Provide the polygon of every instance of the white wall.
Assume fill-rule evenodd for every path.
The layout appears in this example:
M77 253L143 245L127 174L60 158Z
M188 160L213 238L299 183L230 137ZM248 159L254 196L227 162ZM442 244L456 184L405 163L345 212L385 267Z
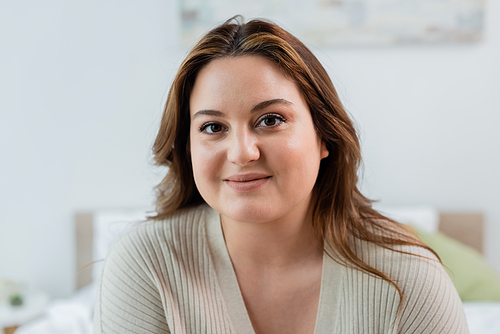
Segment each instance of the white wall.
M43 1L0 1L0 278L9 277L27 282L50 292L54 297L67 295L72 291L75 268L72 216L75 211L107 207L148 206L153 202L152 188L161 176L161 172L152 167L150 150L168 87L188 47L178 42L178 12L177 1L84 1L74 2L50 0ZM478 44L454 46L321 50L313 49L331 74L343 99L359 125L365 158L364 189L367 194L390 204L429 204L445 210L481 210L487 215L487 257L500 270L500 204L499 148L500 96L500 2L489 1L485 40Z
M442 210L457 211L481 211L486 215L485 254L490 261L500 272L500 153L500 1L488 1L488 5L484 40L479 44L453 46L331 50L317 53L327 67L340 92L342 99L358 123L362 141L365 165L363 189L366 194L387 204L430 204Z
M50 292L54 296L63 296L72 292L75 269L73 217L74 211L109 207L146 206L152 203L152 189L159 179L151 165L150 149L170 81L182 56L177 47L177 9L173 1L88 1L22 1L0 1L0 171L0 277L10 277L31 283Z

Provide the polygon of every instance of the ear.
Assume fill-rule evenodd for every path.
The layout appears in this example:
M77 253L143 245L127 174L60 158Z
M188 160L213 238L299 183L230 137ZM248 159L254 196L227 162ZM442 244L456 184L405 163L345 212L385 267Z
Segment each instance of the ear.
M322 140L321 144L320 155L321 159L323 159L329 156L329 152L327 148L326 147L325 143Z

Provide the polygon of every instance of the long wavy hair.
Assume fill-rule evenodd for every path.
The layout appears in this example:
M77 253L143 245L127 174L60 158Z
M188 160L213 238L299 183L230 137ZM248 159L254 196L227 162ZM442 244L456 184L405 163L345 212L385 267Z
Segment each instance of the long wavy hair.
M353 244L354 239L367 241L384 248L407 254L397 245L413 245L433 251L396 222L380 214L372 208L372 201L363 196L357 186L357 173L361 160L360 145L355 128L341 102L329 76L321 64L308 48L294 36L273 23L262 20L254 20L244 23L234 17L207 33L188 54L179 69L169 92L159 131L153 146L153 150L156 164L169 167L167 175L157 187L156 216L149 218L155 220L163 219L179 209L198 205L205 202L196 187L192 171L189 144L190 121L189 106L190 95L198 72L211 61L224 57L236 57L244 55L255 55L269 59L297 84L309 107L316 130L329 152L328 157L322 159L312 198L313 230L323 248L327 243L334 254L328 254L335 260L387 281L394 286L402 299L402 291L390 277L365 262L359 257Z

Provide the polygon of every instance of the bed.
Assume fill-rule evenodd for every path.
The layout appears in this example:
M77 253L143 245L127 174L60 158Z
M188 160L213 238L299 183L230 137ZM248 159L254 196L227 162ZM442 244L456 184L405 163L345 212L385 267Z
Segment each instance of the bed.
M102 266L102 262L113 243L124 233L131 229L145 219L147 210L143 209L128 209L126 210L100 210L95 212L77 213L75 217L76 245L76 266L78 270L75 276L76 284L76 291L70 298L52 301L48 306L43 316L19 328L15 334L57 334L61 333L84 334L92 334L92 327L93 307L97 289L97 282ZM437 248L450 241L454 245L451 250L452 256L462 247L473 254L469 261L478 262L479 254L483 252L484 219L482 213L474 213L440 212L430 207L377 207L378 210L397 220L408 224L417 228L419 236L439 252ZM500 333L500 301L471 301L466 298L462 298L470 332L474 334L487 334ZM475 285L477 289L484 289L484 285L479 275ZM471 291L470 284L461 288L457 280L456 285L460 294L460 288ZM477 292L471 299L478 298ZM462 257L459 262L464 262ZM490 272L493 276L497 274Z

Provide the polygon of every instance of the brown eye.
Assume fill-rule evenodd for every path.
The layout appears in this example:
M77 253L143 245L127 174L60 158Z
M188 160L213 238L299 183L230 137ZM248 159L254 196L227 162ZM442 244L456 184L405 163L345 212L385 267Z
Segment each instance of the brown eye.
M218 124L212 124L207 127L207 132L212 133L220 132L222 129L222 127Z
M209 134L215 134L222 131L223 129L222 125L221 125L217 123L206 123L200 128L200 132L205 132Z
M267 118L265 119L264 120L264 124L267 126L272 126L276 124L277 122L278 121L274 118Z
M265 115L258 121L257 126L258 127L272 127L277 126L286 121L282 116L275 114L269 114Z

